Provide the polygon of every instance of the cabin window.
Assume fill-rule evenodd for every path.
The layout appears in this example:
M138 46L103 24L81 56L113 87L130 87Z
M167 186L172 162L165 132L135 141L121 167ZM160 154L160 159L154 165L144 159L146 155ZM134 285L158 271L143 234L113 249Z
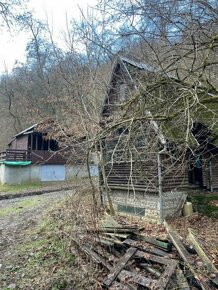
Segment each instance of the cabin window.
M45 134L43 137L43 134L39 133L37 134L32 134L28 139L28 148L34 150L41 150L45 151L49 150L54 151L58 151L59 149L58 143L56 140L48 139L45 138Z
M126 100L127 96L127 84L125 83L121 83L120 85L120 89L119 96L120 94L119 98L120 96L120 101L122 102Z

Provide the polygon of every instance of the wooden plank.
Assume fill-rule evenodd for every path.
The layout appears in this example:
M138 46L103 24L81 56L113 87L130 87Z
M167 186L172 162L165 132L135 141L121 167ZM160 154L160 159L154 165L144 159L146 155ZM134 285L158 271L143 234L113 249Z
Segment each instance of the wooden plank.
M116 233L104 233L104 235L105 235L118 238L125 239L129 236L130 236L130 234Z
M92 232L105 233L122 233L129 234L133 233L132 234L140 230L136 228L124 228L126 227L121 228L117 228L111 227L113 228L107 228L93 229L89 229L88 232Z
M178 251L180 255L190 270L193 274L196 279L199 283L202 289L203 290L210 290L210 288L207 283L207 277L205 278L202 273L200 274L198 274L194 266L194 261L191 256L187 251L179 240L177 236L177 235L165 221L164 223L168 233L174 245Z
M153 238L142 235L137 235L137 239L139 240L146 241L144 242L149 243L156 246L156 247L161 248L161 249L166 251L169 252L172 250L172 244L170 243L165 242L157 240Z
M190 288L186 279L182 271L179 267L177 267L176 272L177 282L180 290L190 290Z
M172 261L167 258L161 257L148 253L146 253L142 251L138 250L135 254L136 257L142 258L148 261L151 261L165 265L169 265ZM177 262L179 261L176 260L172 260Z
M107 262L105 258L102 257L98 254L95 251L91 250L91 246L87 244L87 245L82 246L81 249L89 255L94 260L98 263L102 264L105 267L110 271L114 270L113 269L113 267ZM118 278L122 281L125 281L125 286L126 286L128 290L137 290L137 288L133 288L135 287L131 285L131 287L126 281L126 277L132 277L132 273L128 271L124 270L118 274ZM133 280L134 282L134 279Z
M155 268L150 265L152 264L146 263L140 263L139 265L153 275L157 278L159 278L161 276L161 272L156 269Z
M150 286L151 288L149 289L165 289L171 277L175 271L178 264L178 261L176 260L170 260L166 258L156 256L151 254L147 254L141 251L137 251L135 254L136 256L146 259L146 260L166 265L166 267L159 280L154 280Z
M167 286L171 277L175 272L176 270L177 265L178 267L178 262L174 260L174 261L171 260L160 277L158 281L153 283L152 287L156 287L156 289L160 290L164 290Z
M117 277L118 275L128 262L136 252L138 250L135 248L131 248L127 250L126 254L122 257L120 259L116 265L111 271L108 276L104 279L103 284L104 286L109 287L112 283Z
M153 248L144 248L143 246L142 250L149 253L157 255L163 257L168 255L168 253L166 253L166 252L159 249ZM130 239L127 239L123 241L123 244L125 244L133 247L140 248L138 245L138 242Z
M134 282L142 286L146 287L150 289L152 289L151 286L154 280L143 276L134 272L131 272L126 270L122 270L118 277L121 281L129 281Z
M194 264L194 260L185 248L175 233L171 228L165 221L164 223L171 240L179 253L183 260L188 264L192 265Z
M91 246L87 244L88 245L84 245L80 248L85 252L90 256L91 256L93 260L94 260L98 263L100 263L109 270L113 269L112 268L112 266L107 262L105 258L103 258L95 252L96 251L91 250Z
M107 289L112 290L137 290L137 288L128 284L125 285L125 284L118 282L113 282L113 284Z
M208 271L214 273L218 273L218 271L204 251L202 245L201 246L200 242L196 236L193 229L189 228L188 230L189 234L188 233L188 238L193 245L197 253L202 260Z

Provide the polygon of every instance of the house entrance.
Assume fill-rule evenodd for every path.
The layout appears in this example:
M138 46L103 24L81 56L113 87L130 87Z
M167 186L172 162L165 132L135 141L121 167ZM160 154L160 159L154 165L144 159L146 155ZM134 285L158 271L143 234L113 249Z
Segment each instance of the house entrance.
M190 165L189 176L189 182L191 185L195 185L197 187L203 188L203 183L202 166L202 156L200 155L196 155L194 159L194 162Z

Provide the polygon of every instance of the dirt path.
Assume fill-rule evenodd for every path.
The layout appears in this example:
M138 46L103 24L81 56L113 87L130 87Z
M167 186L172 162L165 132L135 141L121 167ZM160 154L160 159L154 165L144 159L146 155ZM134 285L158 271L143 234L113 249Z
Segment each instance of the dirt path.
M22 245L23 241L29 239L26 235L26 230L34 228L39 222L43 220L43 215L46 210L62 200L68 196L72 196L74 194L74 190L67 191L63 191L48 193L38 196L34 196L18 198L7 200L0 201L0 276L3 275L5 269L12 267L11 262L15 253L16 248Z

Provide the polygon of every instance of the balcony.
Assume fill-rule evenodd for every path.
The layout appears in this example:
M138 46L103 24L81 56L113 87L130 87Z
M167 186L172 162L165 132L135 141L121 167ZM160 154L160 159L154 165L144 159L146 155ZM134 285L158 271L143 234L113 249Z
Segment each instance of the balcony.
M3 161L30 161L31 159L31 151L27 150L8 149L7 149L6 151L0 152L0 162Z

